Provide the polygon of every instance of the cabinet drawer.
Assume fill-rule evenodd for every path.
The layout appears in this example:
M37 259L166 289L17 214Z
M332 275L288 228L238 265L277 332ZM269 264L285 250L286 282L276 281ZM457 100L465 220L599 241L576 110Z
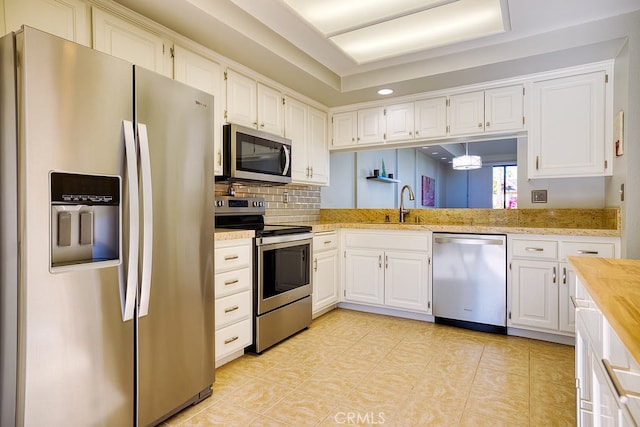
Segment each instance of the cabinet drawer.
M528 240L512 239L512 253L513 257L538 259L555 260L557 259L558 251L558 242L550 240Z
M247 267L239 269L215 274L215 297L218 298L237 293L246 290L250 290L252 286L251 268Z
M575 242L561 242L560 255L561 260L565 260L567 256L586 256L612 258L615 257L615 247L613 243Z
M215 299L215 324L216 330L232 323L249 317L251 313L251 291L245 291L240 293L221 298Z
M238 245L240 246L220 247L215 248L215 270L216 272L245 267L250 265L251 261L251 245Z
M252 323L251 319L247 319L216 331L215 338L215 355L216 359L226 356L238 350L240 350L252 344Z
M337 233L334 230L333 232L321 233L315 233L313 240L313 248L314 252L318 252L326 250L336 249L338 245Z

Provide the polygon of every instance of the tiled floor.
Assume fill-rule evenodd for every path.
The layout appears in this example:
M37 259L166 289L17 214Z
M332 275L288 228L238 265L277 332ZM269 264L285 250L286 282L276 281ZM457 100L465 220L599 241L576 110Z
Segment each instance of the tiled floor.
M261 356L247 355L217 369L212 397L168 420L166 426L320 426L341 425L438 426L575 426L574 347L515 337L487 334L423 322L337 309L315 320L309 329L266 351Z

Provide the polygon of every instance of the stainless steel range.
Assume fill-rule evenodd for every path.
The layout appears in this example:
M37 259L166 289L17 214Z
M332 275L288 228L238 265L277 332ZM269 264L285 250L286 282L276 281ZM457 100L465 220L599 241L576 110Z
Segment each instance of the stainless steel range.
M226 196L216 198L215 228L252 229L256 233L254 249L254 341L253 350L259 353L310 325L312 316L312 307L311 303L312 283L311 262L313 237L310 226L264 225L265 203L263 198L246 198Z

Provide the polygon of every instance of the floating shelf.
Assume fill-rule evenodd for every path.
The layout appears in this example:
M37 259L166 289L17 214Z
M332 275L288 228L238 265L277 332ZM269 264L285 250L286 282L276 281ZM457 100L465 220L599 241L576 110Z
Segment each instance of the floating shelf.
M368 180L372 180L381 182L390 183L397 183L401 181L399 180L393 179L385 177L377 176L371 176L367 177Z

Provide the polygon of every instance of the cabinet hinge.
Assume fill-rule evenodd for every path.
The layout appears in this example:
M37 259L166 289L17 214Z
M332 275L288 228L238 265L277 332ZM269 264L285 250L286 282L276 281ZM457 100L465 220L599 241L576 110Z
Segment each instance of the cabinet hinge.
M427 256L428 265L431 265L431 260L430 256Z
M387 114L387 110L385 109L383 109L383 115L386 116Z
M607 169L608 167L608 162L606 159L604 162L604 168Z
M173 47L171 47L170 50L170 54L171 58L175 58L175 51Z
M226 70L223 74L224 74L224 80L226 81L228 78L228 74Z
M446 133L449 134L450 132L450 125L447 125L446 128Z
M347 289L343 290L343 295L346 299L346 290Z
M286 100L283 96L282 101L282 105L286 105Z
M346 258L346 249L343 254L343 257Z
M525 116L523 116L522 119L522 124L525 125Z
M385 132L383 135L383 139L386 140L387 139L386 134Z
M165 45L163 42L163 51L162 53L164 56L165 52Z
M605 74L605 83L608 83L609 78L608 80L608 74Z
M450 107L450 99L447 99L446 102L446 106L449 107Z
M228 120L228 116L226 108L224 111L224 118L226 122Z
M431 307L431 303L429 300L428 305L429 310Z
M523 97L525 94L525 89L523 86L523 92L522 90L523 93Z
M512 269L512 265L513 264L509 263L509 268L510 272Z
M512 316L511 317L511 312L509 312L508 315L508 319L511 320Z

